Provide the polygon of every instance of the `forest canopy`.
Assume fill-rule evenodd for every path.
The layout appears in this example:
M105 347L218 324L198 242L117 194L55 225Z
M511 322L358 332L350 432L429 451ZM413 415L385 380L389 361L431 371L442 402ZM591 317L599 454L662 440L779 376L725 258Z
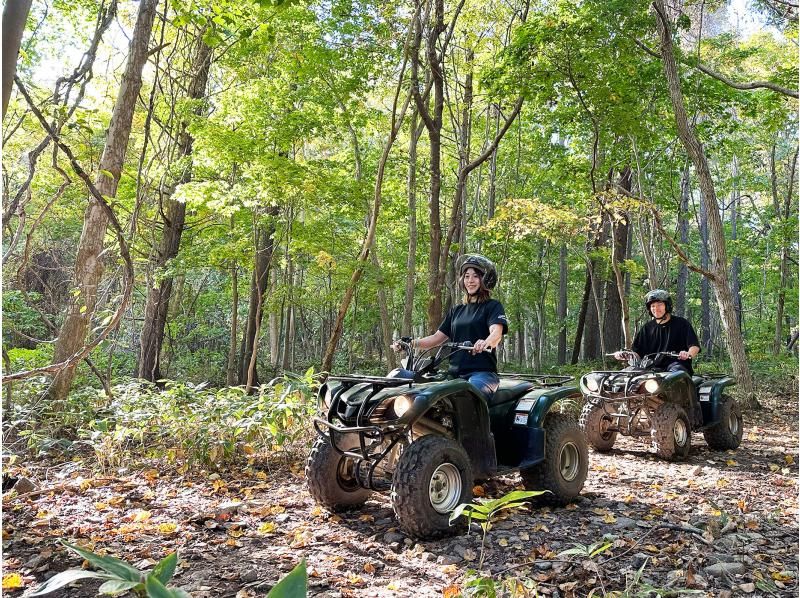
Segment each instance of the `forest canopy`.
M505 369L553 371L624 348L646 316L641 299L650 288L665 288L673 294L676 313L691 319L700 334L704 361L728 364L747 391L758 363L790 363L797 344L797 14L792 5L765 0L746 4L634 2L460 2L374 3L355 0L311 2L89 1L33 4L21 19L20 42L13 87L3 116L3 381L24 380L22 390L63 399L73 389L110 386L131 377L252 388L286 371L382 372L396 362L389 343L400 335L423 336L435 330L447 308L461 299L455 283L454 261L466 252L481 253L496 261L501 277L495 296L505 304L511 325L499 354ZM14 53L13 36L4 36L4 49Z

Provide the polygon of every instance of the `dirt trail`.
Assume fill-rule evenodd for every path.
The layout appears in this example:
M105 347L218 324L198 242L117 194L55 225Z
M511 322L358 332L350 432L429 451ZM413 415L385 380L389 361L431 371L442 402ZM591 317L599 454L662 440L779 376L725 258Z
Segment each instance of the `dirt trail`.
M197 597L261 596L303 557L308 561L310 596L452 596L464 583L466 570L477 568L481 550L481 532L434 541L415 542L398 531L388 500L378 494L359 511L333 516L315 506L306 490L299 462L290 473L272 474L252 468L218 475L165 476L153 469L124 477L96 478L70 464L56 469L29 467L22 472L44 488L57 487L58 491L4 499L3 538L4 573L21 573L25 588L6 594L17 597L57 571L80 565L80 560L56 544L59 537L103 549L144 569L176 549L182 560L173 583ZM627 589L644 592L648 587L697 590L699 595L797 596L798 582L798 442L797 413L781 413L770 407L754 414L745 414L745 437L740 450L725 453L709 452L701 435L695 434L689 460L678 464L660 461L646 445L622 438L609 454L590 453L590 474L580 499L564 508L534 507L510 513L487 534L484 568L500 579L516 578L518 595L582 596ZM485 496L499 497L520 483L515 475L484 484ZM611 546L593 558L577 554L558 556L563 550L605 542ZM85 583L57 594L61 596L93 596L99 584Z

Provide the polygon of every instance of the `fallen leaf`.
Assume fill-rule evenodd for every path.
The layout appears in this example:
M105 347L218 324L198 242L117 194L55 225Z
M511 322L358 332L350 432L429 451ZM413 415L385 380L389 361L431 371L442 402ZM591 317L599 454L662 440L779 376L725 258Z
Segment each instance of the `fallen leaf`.
M255 453L256 452L254 448L250 445L246 444L242 446L242 448L243 452L247 455L251 455Z
M451 585L446 587L442 591L442 598L455 598L461 595L461 591L459 585Z
M784 456L785 463L789 465L794 464L795 461L793 455L788 454Z
M469 562L474 561L477 557L477 555L475 551L469 548L468 548L464 550L463 557L464 560Z
M732 459L730 459L726 461L726 465L731 466L738 466L738 462Z
M7 590L19 589L23 587L23 580L21 575L17 573L11 573L3 575L2 580L2 589Z
M99 511L102 511L108 508L108 504L104 502L95 502L94 504L94 508Z
M505 538L500 538L497 543L501 546L504 547L508 546L509 543L507 539Z
M255 477L260 480L266 480L267 478L267 474L263 471L258 471Z
M477 485L473 487L473 495L476 497L481 497L485 495L485 490L483 486L481 485Z
M366 562L363 568L366 573L373 574L377 571L374 565L368 562Z
M387 586L387 590L397 591L400 589L400 585L395 581L391 581Z
M133 522L143 522L149 520L151 517L151 512L145 510L141 510L136 512L133 518Z
M373 515L367 514L363 514L357 519L362 522L370 523L374 523L375 520Z
M276 528L276 524L272 522L264 522L258 527L258 532L263 533L271 533L275 532Z
M165 522L158 525L158 530L160 534L168 535L174 533L177 529L177 524L169 522Z
M609 524L613 524L617 521L615 516L610 513L604 517L604 522Z

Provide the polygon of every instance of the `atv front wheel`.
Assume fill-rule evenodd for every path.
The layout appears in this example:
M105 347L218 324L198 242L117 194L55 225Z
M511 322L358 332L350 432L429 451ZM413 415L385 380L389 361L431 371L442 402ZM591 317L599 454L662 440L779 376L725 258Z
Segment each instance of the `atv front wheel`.
M663 403L654 410L651 432L652 441L658 455L664 459L677 461L685 459L688 455L691 444L691 429L689 420L684 409L671 403Z
M579 424L589 444L598 452L606 452L610 451L614 444L617 436L617 432L607 430L613 423L612 419L601 404L589 401L585 404L580 414Z
M416 538L429 538L440 536L458 528L449 524L449 513L460 504L470 502L472 498L473 475L470 460L462 446L452 439L434 435L427 435L411 443L404 451L397 464L393 477L391 498L394 511L402 529Z
M309 492L317 503L331 511L342 511L352 509L364 504L371 494L371 491L360 486L355 476L353 459L343 455L334 450L328 438L318 437L313 446L306 463L305 472Z
M721 399L720 408L720 422L704 431L704 437L709 447L713 450L726 450L738 448L741 442L743 434L743 421L741 411L737 401L731 397L723 395Z
M545 460L535 466L519 470L525 488L529 490L548 490L552 493L541 496L544 501L557 504L565 504L578 496L584 484L588 470L588 448L586 439L579 426L571 416L559 413L549 413L546 417L543 425L545 432Z

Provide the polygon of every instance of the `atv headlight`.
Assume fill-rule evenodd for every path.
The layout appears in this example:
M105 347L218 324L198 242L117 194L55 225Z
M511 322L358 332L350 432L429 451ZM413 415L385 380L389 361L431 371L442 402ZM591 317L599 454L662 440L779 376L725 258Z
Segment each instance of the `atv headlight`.
M644 382L644 387L647 392L652 394L657 392L659 388L659 383L658 379L652 378Z
M599 384L597 379L594 376L590 375L585 377L585 385L587 389L591 392L597 392L599 389Z
M403 416L411 407L414 401L414 397L407 395L400 395L394 399L392 406L393 411L398 418Z

